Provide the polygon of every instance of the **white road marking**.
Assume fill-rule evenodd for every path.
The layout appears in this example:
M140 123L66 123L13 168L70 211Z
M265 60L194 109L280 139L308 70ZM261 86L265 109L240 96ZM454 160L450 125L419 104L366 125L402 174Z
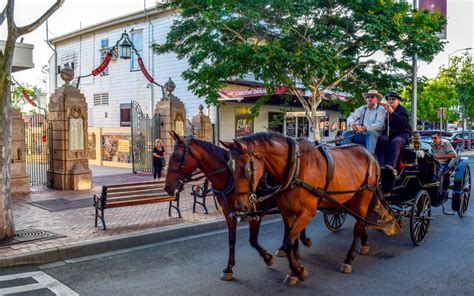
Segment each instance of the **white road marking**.
M31 272L15 274L0 276L0 282L5 281L13 280L23 278L31 278L35 279L38 283L19 286L6 288L0 288L0 295L6 295L14 293L18 293L37 290L46 288L54 293L59 296L75 296L80 294L75 292L71 289L62 283L45 273L41 271L37 271L35 272Z

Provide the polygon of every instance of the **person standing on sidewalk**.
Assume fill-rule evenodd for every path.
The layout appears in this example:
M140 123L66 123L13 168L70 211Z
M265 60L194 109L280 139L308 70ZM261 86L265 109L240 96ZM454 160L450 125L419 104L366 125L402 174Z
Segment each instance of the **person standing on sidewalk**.
M165 160L164 155L165 157L165 152L164 148L160 139L156 139L155 142L155 146L153 150L153 177L154 179L158 178L162 178L161 177L162 170L165 164Z

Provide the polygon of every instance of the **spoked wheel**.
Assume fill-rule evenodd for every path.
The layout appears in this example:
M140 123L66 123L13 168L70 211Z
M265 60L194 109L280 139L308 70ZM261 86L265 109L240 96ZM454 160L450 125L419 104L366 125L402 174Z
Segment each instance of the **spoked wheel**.
M412 242L417 246L423 244L429 231L430 223L432 219L431 214L431 204L430 197L428 192L424 190L420 190L417 194L415 198L413 207L410 218L410 233Z
M327 213L323 213L324 219L325 224L328 229L334 232L339 231L345 221L347 214L341 211L333 215Z
M468 210L470 200L471 192L471 177L470 170L469 166L466 166L464 174L462 189L460 201L460 206L458 212L459 217L464 217Z

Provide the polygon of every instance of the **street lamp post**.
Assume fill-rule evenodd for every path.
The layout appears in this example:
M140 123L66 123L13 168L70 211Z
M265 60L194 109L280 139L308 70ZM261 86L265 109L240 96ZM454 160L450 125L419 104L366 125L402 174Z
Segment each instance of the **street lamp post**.
M464 51L471 50L474 48L468 47L467 48L463 48L455 50L455 51L450 53L449 55L448 53L448 68L450 67L451 55L452 55L460 51Z

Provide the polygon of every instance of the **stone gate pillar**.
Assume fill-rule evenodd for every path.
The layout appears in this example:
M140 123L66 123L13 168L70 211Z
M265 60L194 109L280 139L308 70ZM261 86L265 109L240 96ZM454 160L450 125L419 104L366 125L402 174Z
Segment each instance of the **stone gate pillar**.
M212 132L212 124L210 119L208 115L204 115L203 110L204 109L203 105L199 105L199 114L193 117L192 120L193 132L193 136L199 139L206 141L211 142L213 137Z
M164 86L166 92L165 96L161 101L156 104L155 114L159 114L162 125L160 128L160 138L168 155L173 150L174 141L168 132L169 131L173 130L181 136L185 136L186 128L186 117L184 104L180 100L180 99L172 94L176 87L175 83L170 78Z
M19 109L12 109L12 133L11 156L11 192L13 195L22 194L26 194L30 193L30 182L29 177L26 171L26 163L25 152L26 148L25 139L25 126L22 117L22 115Z
M51 166L48 172L48 187L64 190L83 190L92 188L91 173L88 163L88 147L87 143L88 131L88 118L86 98L78 89L69 83L74 77L74 71L68 67L64 67L61 71L61 77L66 83L51 96L48 118L52 129L50 142L52 146L52 153Z

